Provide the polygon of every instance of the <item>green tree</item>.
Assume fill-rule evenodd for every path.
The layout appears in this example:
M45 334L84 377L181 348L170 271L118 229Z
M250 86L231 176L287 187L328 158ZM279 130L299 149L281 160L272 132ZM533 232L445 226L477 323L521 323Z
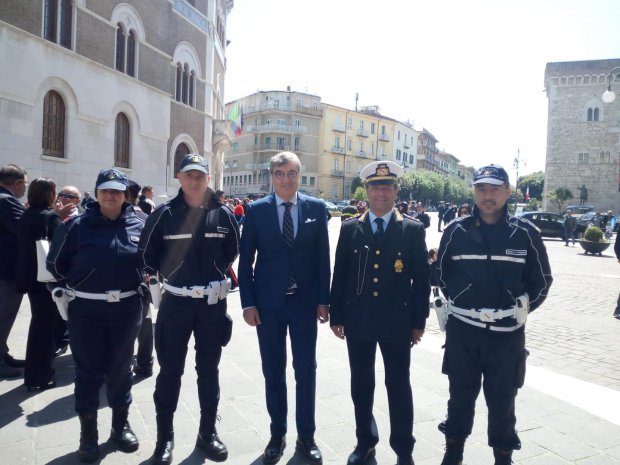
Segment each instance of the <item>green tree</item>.
M363 187L363 182L359 176L358 176L354 178L351 183L351 192L349 193L353 194L357 191L358 187Z
M366 191L364 187L360 186L355 190L355 191L353 195L353 199L360 201L367 201Z
M572 193L569 189L564 187L560 187L549 193L547 197L552 204L557 207L558 212L562 213L564 209L564 203L574 197Z
M529 186L530 199L535 199L542 200L542 197L544 189L544 183L545 177L544 172L540 171L524 176L520 177L517 184L517 189L520 194L524 197L527 190Z

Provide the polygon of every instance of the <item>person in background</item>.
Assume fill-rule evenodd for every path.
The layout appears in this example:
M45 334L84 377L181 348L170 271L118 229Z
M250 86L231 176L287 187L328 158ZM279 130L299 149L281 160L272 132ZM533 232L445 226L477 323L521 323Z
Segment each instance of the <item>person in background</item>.
M236 220L239 225L243 223L245 212L244 208L242 205L238 205L234 207L233 213Z
M467 204L463 204L458 208L457 217L470 216L472 212L471 207Z
M353 199L349 201L349 205L343 208L341 217L341 221L346 221L346 220L355 216L358 215L357 205L358 201Z
M154 194L153 187L149 185L144 185L141 190L141 194L138 199L138 205L145 214L149 215L155 210L156 206L153 200L152 201Z
M58 216L65 222L70 218L77 216L84 212L84 208L80 205L80 192L75 186L64 186L58 193L56 202L54 205L54 209Z
M423 203L422 202L418 202L416 208L416 212L414 216L412 216L423 224L425 229L430 227L430 216L425 212L425 208Z
M93 201L95 200L91 198L90 193L89 191L85 191L84 194L84 195L80 204L83 210L84 209L85 210L88 203Z
M455 203L451 203L449 208L446 208L446 210L443 216L444 227L446 226L456 217L458 209Z
M367 205L365 201L359 201L357 205L357 211L360 215L364 213L367 209Z
M22 294L15 290L15 281L18 258L18 251L19 221L25 210L19 199L24 196L28 183L27 172L23 167L13 164L9 164L0 168L0 379L21 376L21 370L25 365L25 361L13 358L9 353L7 342L22 301Z
M442 228L443 216L447 208L447 207L444 201L440 201L440 202L437 208L438 216L438 232L442 232Z
M620 231L616 234L616 238L614 246L614 251L619 264L620 262ZM620 319L620 294L619 294L617 303L616 308L613 315L616 319Z
M31 316L26 349L26 361L24 373L24 384L29 392L37 392L55 387L52 365L54 358L57 321L60 320L57 308L45 283L37 281L38 264L37 260L36 241L53 237L55 229L62 223L53 208L56 197L55 182L47 178L36 178L29 184L27 197L29 206L19 220L19 260L17 268L16 288L19 293L27 293L30 302Z
M572 245L575 246L575 233L577 226L577 220L573 215L573 211L570 209L568 209L563 223L564 234L565 246L569 246L569 240L572 240Z
M85 213L73 218L56 229L48 255L47 268L66 289L67 295L72 299L68 304L68 325L71 349L75 365L75 409L79 416L81 429L78 457L83 462L94 462L99 456L97 421L100 389L105 382L108 405L112 408L111 439L123 453L138 450L139 442L127 421L131 402L132 375L131 371L134 343L139 330L142 317L142 305L137 291L144 278L138 255L138 242L145 223L136 216L132 206L126 201L127 177L117 169L104 169L98 174L95 189L96 202L90 203Z

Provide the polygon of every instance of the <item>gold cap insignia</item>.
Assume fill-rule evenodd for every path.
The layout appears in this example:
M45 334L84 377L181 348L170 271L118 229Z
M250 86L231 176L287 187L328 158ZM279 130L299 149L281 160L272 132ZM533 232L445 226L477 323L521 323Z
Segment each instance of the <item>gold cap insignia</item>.
M388 166L386 165L388 164L381 164L377 166L375 174L378 176L386 176L390 175L390 171Z
M401 273L404 267L402 260L398 259L397 259L394 264L395 272L400 273Z
M108 179L113 180L111 179L116 179L117 177L116 173L114 171L110 171L107 176Z
M200 163L201 161L200 157L196 156L193 156L191 159L192 162L196 163Z

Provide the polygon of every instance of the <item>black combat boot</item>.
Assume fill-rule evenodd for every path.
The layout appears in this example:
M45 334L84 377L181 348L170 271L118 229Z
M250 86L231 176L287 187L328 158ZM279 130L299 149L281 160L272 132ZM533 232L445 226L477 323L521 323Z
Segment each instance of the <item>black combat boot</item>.
M97 425L97 411L90 411L88 412L80 412L79 417L81 426L80 443L78 454L79 460L83 462L93 462L99 458L98 436Z
M446 436L446 451L442 460L441 465L462 465L463 455L465 440L462 438L452 437Z
M119 450L126 452L135 452L139 447L139 441L129 425L128 418L128 406L113 409L112 418L111 438L117 445Z
M199 432L196 443L196 446L204 450L207 458L215 462L224 462L228 457L228 451L226 446L220 439L215 428L212 433L204 432Z
M494 447L493 451L495 460L494 465L508 465L512 464L512 450L502 450Z
M156 418L157 426L157 440L154 452L150 460L151 465L168 465L172 463L173 457L172 451L174 447L173 419L172 415L167 415L157 414Z

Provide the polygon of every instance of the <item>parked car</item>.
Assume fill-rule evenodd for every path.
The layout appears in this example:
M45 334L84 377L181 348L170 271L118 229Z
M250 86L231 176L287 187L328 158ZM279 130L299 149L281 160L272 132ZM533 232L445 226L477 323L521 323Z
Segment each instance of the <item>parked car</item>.
M332 202L323 200L323 201L325 204L328 211L338 211L338 210L337 206L333 203Z
M528 220L537 226L541 231L541 235L545 237L555 237L564 239L564 226L563 228L564 217L558 214L549 212L525 212L518 216Z
M595 207L591 205L568 205L564 211L564 215L566 212L566 210L572 210L573 214L574 217L578 219L583 215L590 212L594 213L595 211Z

